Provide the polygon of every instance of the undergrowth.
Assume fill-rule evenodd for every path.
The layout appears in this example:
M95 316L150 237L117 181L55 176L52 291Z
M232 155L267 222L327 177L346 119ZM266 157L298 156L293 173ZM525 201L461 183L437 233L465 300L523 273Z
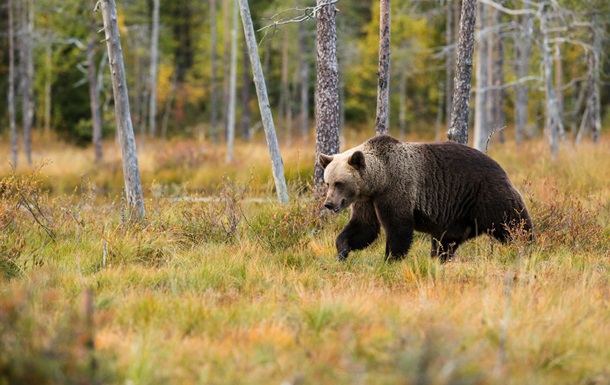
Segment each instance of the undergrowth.
M0 180L0 383L132 384L235 383L340 383L471 384L606 383L610 380L607 323L609 314L607 295L610 284L610 202L606 191L584 195L567 188L583 184L537 165L518 186L524 194L534 223L535 242L517 230L507 246L483 236L460 247L455 260L444 265L429 257L429 239L418 234L406 260L388 265L383 259L384 235L369 248L351 254L345 263L335 262L334 240L349 214L329 215L322 209L322 199L296 176L289 205L276 204L270 182L253 178L218 177L206 190L183 189L179 199L163 187L151 187L146 200L147 217L135 221L123 219L121 196L103 196L97 181L85 176L69 194L59 194L46 188L50 183L43 164L29 172L13 173ZM183 142L177 148L185 157L163 156L158 170L171 172L178 162L189 173L216 157ZM511 163L509 168L525 174L523 163ZM603 178L603 167L599 174L587 173L587 178ZM592 184L599 187L605 182L595 179Z

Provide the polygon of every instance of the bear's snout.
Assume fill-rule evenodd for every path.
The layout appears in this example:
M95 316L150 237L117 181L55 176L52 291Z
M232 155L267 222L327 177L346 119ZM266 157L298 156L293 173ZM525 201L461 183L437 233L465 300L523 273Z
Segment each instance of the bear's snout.
M336 213L340 212L344 207L345 199L342 199L340 203L339 204L335 204L332 202L328 200L325 201L324 206L326 208Z

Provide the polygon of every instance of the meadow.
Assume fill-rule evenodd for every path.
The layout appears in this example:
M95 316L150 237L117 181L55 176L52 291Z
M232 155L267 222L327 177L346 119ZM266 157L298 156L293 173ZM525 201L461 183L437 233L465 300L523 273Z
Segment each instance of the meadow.
M537 241L530 245L517 237L505 246L482 236L460 247L454 260L444 265L429 257L429 239L418 233L409 255L401 262L388 264L383 260L384 236L366 250L352 253L345 263L335 261L334 239L348 219L348 213L332 214L320 209L320 199L311 190L313 142L281 146L292 201L288 206L276 203L267 150L263 142L237 143L235 164L226 165L223 147L184 140L139 143L139 159L146 202L146 218L136 222L127 220L121 195L122 169L115 143L105 142L105 161L95 166L92 151L35 137L35 166L12 171L6 160L0 169L0 384L553 384L610 384L610 160L610 140L604 136L600 144L562 145L558 159L550 160L547 144L538 138L522 145L492 143L489 154L500 163L523 194L534 221ZM364 136L349 136L342 149L358 144ZM8 140L2 141L0 153L9 155Z

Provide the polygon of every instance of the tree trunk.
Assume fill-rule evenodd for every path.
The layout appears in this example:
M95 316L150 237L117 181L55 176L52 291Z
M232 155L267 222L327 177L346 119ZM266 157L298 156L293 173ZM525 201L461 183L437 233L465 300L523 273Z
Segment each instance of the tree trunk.
M564 119L564 97L562 88L563 86L563 63L561 55L561 48L558 42L555 45L555 90L557 101L557 113L559 118L563 123ZM559 135L560 139L565 142L566 136L565 129L562 123L559 128L560 128Z
M97 83L95 57L95 48L98 41L98 32L96 26L96 19L94 14L92 12L90 23L90 38L87 49L88 77L90 101L90 105L92 117L92 141L94 149L95 161L97 163L101 162L103 156L102 147L102 122L100 106L99 88ZM97 0L91 0L91 4L92 8L95 8Z
M517 79L521 79L525 77L529 74L531 50L532 46L533 21L531 15L524 15L522 26L526 32L520 35L515 45L516 49L517 61L515 70ZM515 134L517 146L521 146L527 123L528 107L528 86L524 84L517 84L515 87ZM524 9L528 8L527 3L524 3Z
M149 130L151 138L156 136L157 95L157 88L158 66L159 57L158 50L159 24L160 0L153 0L153 12L151 38L151 52L150 75L150 88L149 111L148 110L149 118Z
M238 5L236 1L233 4L233 9L231 33L231 51L230 74L229 101L227 128L227 153L226 160L229 164L233 159L234 151L234 147L236 112L236 100L237 86L236 84L237 70L237 17Z
M472 59L474 47L474 29L476 18L476 0L464 0L462 6L460 25L459 39L456 56L456 73L453 96L453 106L451 118L451 127L447 134L448 139L463 144L467 144L468 140L468 127L469 105L472 74Z
M257 95L267 143L269 150L271 159L273 176L278 197L280 203L285 204L289 202L283 166L268 98L267 91L261 65L260 58L258 54L258 47L254 33L248 0L239 0L240 8L246 43L248 48Z
M31 134L33 122L34 106L33 84L34 78L33 45L33 32L34 6L32 0L24 0L21 6L22 30L22 35L20 41L20 66L22 70L22 80L21 84L22 90L22 108L23 112L22 116L24 140L24 147L28 165L32 165L31 149L32 141Z
M251 87L251 83L250 66L247 46L244 41L242 48L242 64L243 86L241 94L242 100L241 136L244 141L250 141L251 110L250 112Z
M314 185L318 188L324 187L323 168L318 162L319 153L330 155L339 153L339 83L337 50L336 15L337 10L334 4L328 4L328 0L317 0L317 4L320 8L317 14L317 74L315 100L316 146L316 156L314 174Z
M389 102L390 80L390 61L391 51L390 47L391 27L390 21L391 19L391 0L380 0L380 27L379 50L378 79L377 105L376 120L375 126L376 128L376 135L381 135L388 134L389 126Z
M289 82L289 61L288 46L289 42L288 37L288 31L284 31L282 39L281 71L280 97L279 106L279 111L280 131L282 135L285 142L289 136L288 129L288 116Z
M12 166L15 170L17 167L18 146L16 125L15 96L15 60L14 53L15 49L14 36L13 7L12 0L8 0L8 34L9 56L8 103L9 123L10 127L11 149L11 156Z
M546 127L550 145L551 154L554 158L558 151L558 143L559 133L562 129L562 124L557 107L557 99L553 83L553 75L551 51L547 27L548 19L548 5L545 5L540 16L540 27L542 35L542 50L546 99Z
M211 90L210 113L210 126L211 136L214 142L218 142L218 88L217 52L217 39L216 4L216 0L209 0L210 14L210 24L211 46L210 50L211 60L211 77L210 86Z
M109 60L115 105L115 112L121 150L125 185L125 193L130 217L142 218L145 214L145 209L139 171L135 140L130 112L129 101L123 58L118 25L116 5L114 0L101 0L102 13Z
M491 122L488 129L495 130L499 130L497 133L500 144L505 142L505 137L504 128L506 124L506 118L504 110L504 105L505 91L500 88L504 82L504 73L503 69L504 63L504 37L500 28L495 35L495 45L491 38L489 46L491 52L490 55L490 63L494 63L490 67L490 79L489 83L496 88L490 92L491 106L490 116ZM502 13L497 10L493 10L494 18L494 25L499 29L502 21ZM493 50L494 46L496 51L495 60L493 60Z
M52 102L51 104L52 92L52 82L53 70L52 57L53 53L52 46L49 42L46 47L46 55L45 59L46 71L44 93L44 137L48 139L51 135L51 110Z
M223 106L222 110L223 114L223 118L222 127L225 129L222 135L225 141L227 137L230 91L230 66L228 65L230 61L230 17L231 11L230 6L231 0L222 0L223 26L222 42L223 52L223 61L224 65L222 65L223 73Z
M476 43L476 87L474 125L474 130L473 147L485 153L488 122L487 111L487 98L488 94L487 90L489 86L488 81L488 38L483 33L486 27L487 21L487 14L486 16L487 6L479 2L478 8L479 12L477 23L479 33L479 37Z
M445 39L446 47L445 70L446 74L445 87L445 116L447 131L450 127L451 112L453 95L453 80L454 74L453 75L455 51L453 32L453 20L455 1L451 0L448 0L446 4L446 18ZM440 136L437 132L437 140L440 140Z
M307 45L306 27L306 23L301 22L299 25L299 44L300 66L300 127L301 137L304 139L308 139L309 127L309 53Z

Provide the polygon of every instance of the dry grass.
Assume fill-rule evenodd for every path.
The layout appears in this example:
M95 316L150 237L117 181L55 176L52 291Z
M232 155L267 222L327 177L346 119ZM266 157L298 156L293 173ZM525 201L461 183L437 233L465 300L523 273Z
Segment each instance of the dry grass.
M140 158L148 215L141 223L121 223L121 170L116 151L108 143L105 164L95 167L89 152L51 143L36 158L52 160L37 175L24 171L12 176L6 164L1 166L0 268L0 383L263 384L396 384L609 384L610 336L606 329L610 319L610 166L607 160L610 144L607 139L596 146L585 144L578 148L564 148L557 161L549 161L544 142L531 142L522 147L493 145L490 151L525 195L537 228L537 243L529 246L517 239L506 247L483 237L460 248L457 259L443 266L428 257L428 239L417 235L412 251L402 263L384 264L382 240L340 264L334 260L334 239L348 214L320 216L306 187L313 157L311 145L297 144L283 149L293 200L287 208L275 204L266 148L260 143L238 145L236 164L226 166L223 149L186 142L145 143ZM180 194L198 197L218 196L215 202L170 202L167 197ZM84 286L92 289L94 297L93 314L82 309ZM270 203L250 203L241 198L254 196L268 198ZM94 335L94 350L87 344L89 332ZM356 136L348 140L349 147L362 140ZM23 196L34 210L24 210Z

